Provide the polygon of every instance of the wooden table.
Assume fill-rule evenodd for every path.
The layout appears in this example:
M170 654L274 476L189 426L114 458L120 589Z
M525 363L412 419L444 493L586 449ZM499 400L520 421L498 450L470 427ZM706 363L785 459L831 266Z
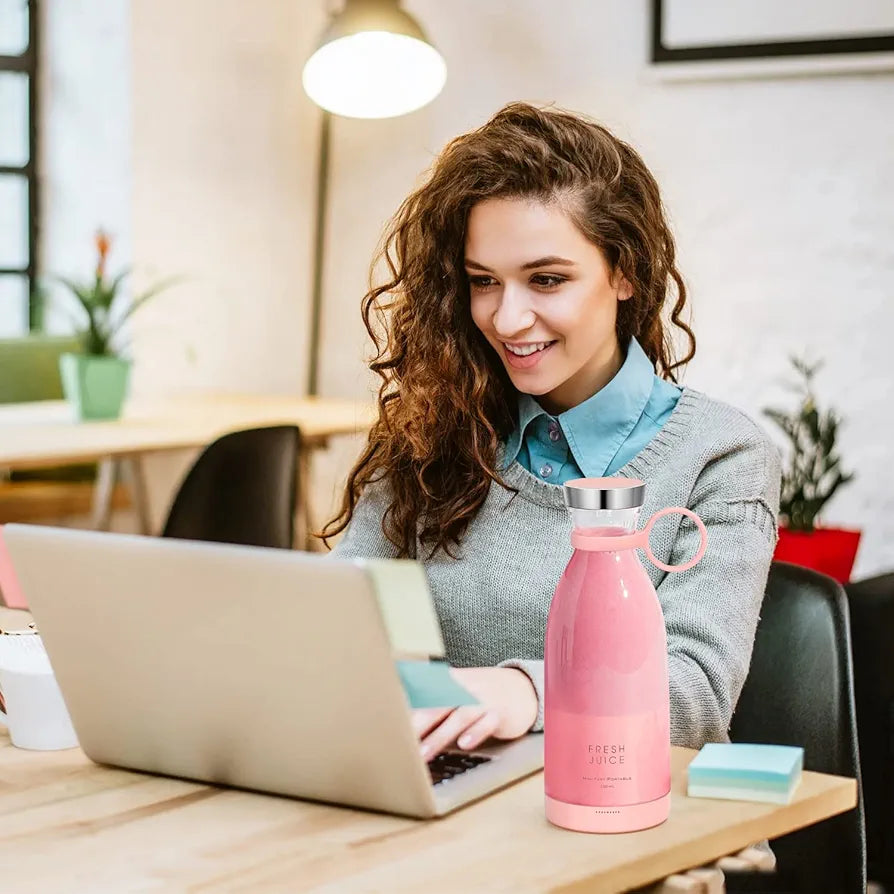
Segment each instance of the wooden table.
M670 820L655 829L629 835L597 836L561 831L544 820L542 774L537 774L444 819L425 822L202 785L95 766L77 749L60 752L29 752L12 747L0 727L0 890L17 894L70 892L195 891L423 892L615 892L635 888L736 851L757 840L774 837L853 807L857 800L854 780L806 772L793 802L786 806L685 798L685 769L695 752L677 748L673 755L673 802Z
M376 416L373 403L324 398L301 398L267 395L206 394L181 396L131 403L120 420L101 422L76 422L69 406L63 401L0 405L0 468L30 468L94 461L100 463L94 506L94 525L99 528L108 527L111 494L117 477L126 461L129 472L132 496L142 532L149 533L148 498L139 459L148 452L203 447L222 435L238 429L286 424L300 426L303 447L299 460L298 503L305 525L309 528L307 492L312 451L326 446L332 436L366 431Z

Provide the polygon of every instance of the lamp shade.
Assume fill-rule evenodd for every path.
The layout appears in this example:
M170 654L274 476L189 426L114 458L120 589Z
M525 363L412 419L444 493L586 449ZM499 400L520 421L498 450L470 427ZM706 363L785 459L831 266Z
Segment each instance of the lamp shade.
M315 103L334 114L358 118L384 118L402 115L424 106L439 94L446 80L446 65L441 55L428 40L416 21L398 6L396 0L347 0L344 10L335 17L323 36L317 49L305 65L302 80L306 92Z

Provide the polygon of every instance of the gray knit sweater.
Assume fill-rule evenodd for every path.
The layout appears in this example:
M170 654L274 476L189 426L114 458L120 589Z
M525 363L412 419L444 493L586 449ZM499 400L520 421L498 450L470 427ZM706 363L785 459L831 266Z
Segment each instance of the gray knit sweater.
M687 572L665 574L641 556L657 592L664 612L668 644L672 742L693 747L726 738L731 716L748 671L755 631L775 541L780 479L779 456L762 429L738 410L685 388L672 414L655 438L616 475L643 479L647 484L641 523L664 506L685 506L696 512L707 525L708 551L700 563ZM504 480L519 491L516 496L495 484L464 536L456 560L440 552L424 564L445 640L448 661L455 666L513 666L522 669L534 683L540 708L534 730L542 730L543 656L546 619L554 589L570 557L570 519L564 505L561 487L538 480L516 462L504 472ZM350 525L333 551L337 556L393 557L397 551L382 533L382 519L389 502L387 487L381 482L365 488ZM697 551L699 533L689 521L676 514L658 522L650 540L656 557L668 564L682 564Z

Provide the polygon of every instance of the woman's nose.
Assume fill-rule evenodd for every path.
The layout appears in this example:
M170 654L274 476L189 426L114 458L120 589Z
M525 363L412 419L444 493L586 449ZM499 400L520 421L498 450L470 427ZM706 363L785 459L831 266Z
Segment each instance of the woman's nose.
M500 337L508 340L517 335L530 329L536 321L536 316L528 298L522 289L514 288L510 285L504 288L492 320L495 332Z

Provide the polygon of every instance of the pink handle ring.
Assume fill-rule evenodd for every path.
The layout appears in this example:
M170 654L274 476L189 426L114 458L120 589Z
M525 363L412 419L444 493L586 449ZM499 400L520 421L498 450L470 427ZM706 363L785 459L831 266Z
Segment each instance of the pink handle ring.
M681 507L669 507L659 511L652 516L642 530L643 543L642 547L650 561L658 568L667 572L680 572L688 570L697 564L704 555L707 547L708 540L706 528L699 516L689 509ZM700 545L694 557L684 564L674 566L665 564L657 559L653 554L650 543L650 537L653 526L660 518L671 514L681 514L691 519L699 530L700 536Z

